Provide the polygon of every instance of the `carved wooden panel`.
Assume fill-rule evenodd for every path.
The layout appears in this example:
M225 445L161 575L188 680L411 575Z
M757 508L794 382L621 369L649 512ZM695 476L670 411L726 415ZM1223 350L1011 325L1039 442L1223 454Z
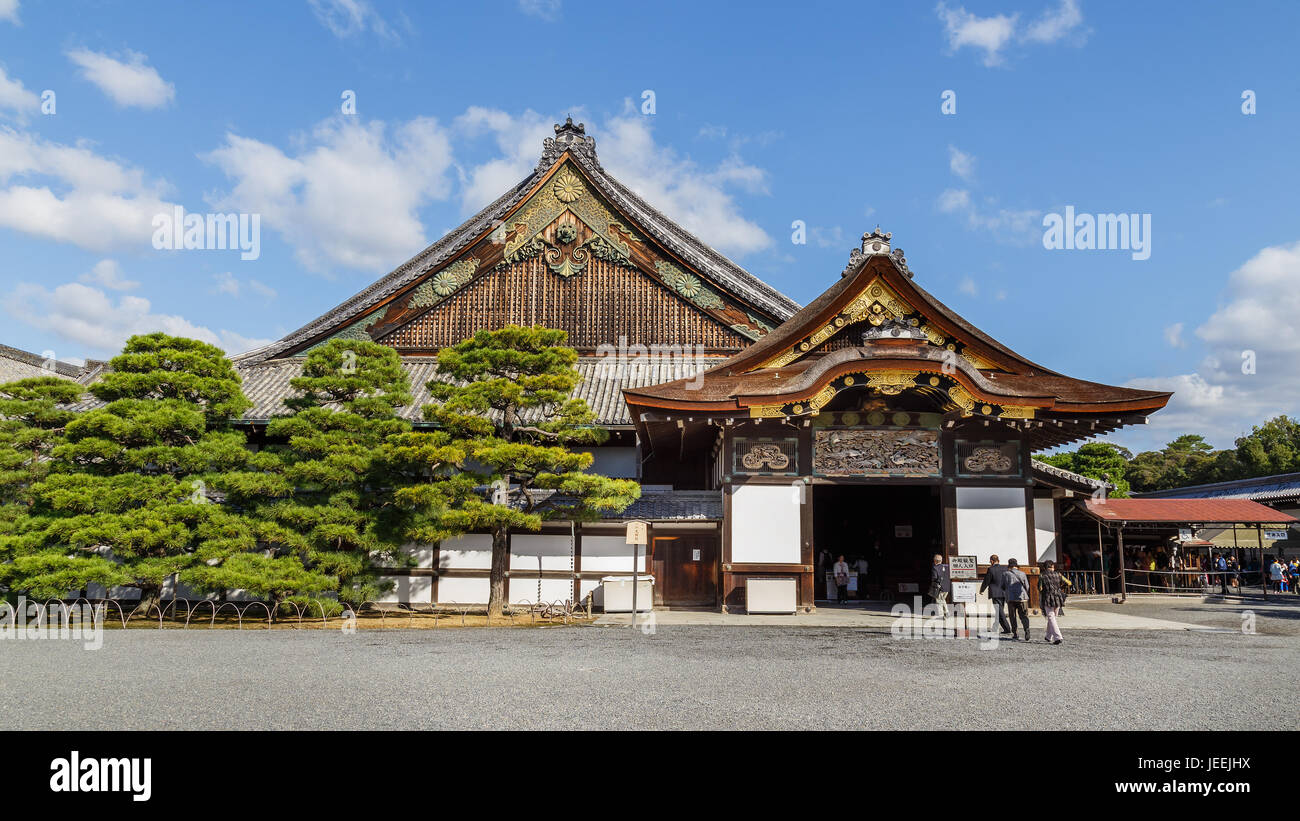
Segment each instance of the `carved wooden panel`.
M602 345L619 346L619 337L627 337L627 344L694 345L713 351L737 351L749 345L750 340L712 319L642 272L595 258L588 260L580 273L557 277L540 255L493 271L457 291L418 318L376 340L401 349L434 349L457 343L483 328L497 328L507 324L540 325L569 331L569 346L588 351Z
M732 472L738 474L763 475L794 475L798 473L797 460L797 439L789 438L773 438L737 437L734 443L734 462Z
M957 476L1021 476L1021 462L1020 443L1016 441L981 441L957 440Z
M817 475L843 477L868 476L938 476L941 472L939 432L934 430L849 429L845 430L817 430L814 437L813 470Z

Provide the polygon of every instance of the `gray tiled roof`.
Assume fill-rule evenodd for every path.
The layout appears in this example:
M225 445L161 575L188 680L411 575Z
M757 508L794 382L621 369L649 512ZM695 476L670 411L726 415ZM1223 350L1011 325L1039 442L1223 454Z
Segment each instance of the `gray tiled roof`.
M669 520L721 520L723 516L723 491L670 490L662 491L643 491L642 497L620 514L604 517L608 519L660 521Z
M1033 471L1038 474L1049 476L1098 489L1105 487L1113 490L1114 486L1103 481L1084 476L1035 459L1031 461Z
M55 376L72 380L80 379L86 371L87 367L70 364L4 345L0 345L0 384L21 379L48 376Z
M1244 499L1265 503L1300 499L1300 473L1291 473L1163 490L1134 494L1137 498L1203 498Z
M628 521L635 520L658 521L720 521L723 517L723 494L721 490L692 490L650 489L643 486L641 497L622 512L605 514L602 518L607 521ZM530 492L535 502L552 499L555 491L535 490ZM511 504L518 506L523 503L517 499Z
M572 396L585 400L595 414L599 425L630 426L632 422L621 393L623 388L641 387L690 377L714 363L707 361L675 359L620 364L615 359L581 358L576 367L584 378ZM282 401L291 394L290 380L300 374L304 358L292 357L251 365L236 364L243 381L243 392L255 405L242 417L247 421L263 421L288 413ZM420 421L422 406L431 402L426 385L438 375L434 357L403 357L403 365L410 378L414 402L399 410L399 415L411 421Z

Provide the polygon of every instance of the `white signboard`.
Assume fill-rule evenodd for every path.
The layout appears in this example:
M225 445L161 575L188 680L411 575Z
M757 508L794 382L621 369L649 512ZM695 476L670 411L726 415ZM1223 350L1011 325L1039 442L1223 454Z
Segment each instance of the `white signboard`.
M952 587L953 603L974 604L976 601L979 585L974 582L953 582Z
M950 577L953 579L974 579L978 577L977 570L977 557L973 555L959 555L950 557Z
M1276 541L1287 540L1288 538L1288 530L1266 530L1264 533L1264 538Z
M647 544L647 522L641 521L629 521L626 525L626 544L633 545L643 545Z

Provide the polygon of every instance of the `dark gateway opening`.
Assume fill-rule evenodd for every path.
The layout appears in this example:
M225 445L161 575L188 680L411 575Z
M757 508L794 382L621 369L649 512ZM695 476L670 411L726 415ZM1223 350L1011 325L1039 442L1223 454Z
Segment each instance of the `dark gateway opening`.
M857 573L857 559L865 558L868 566L865 579L852 576L849 600L911 601L914 595L924 595L928 585L932 555L942 552L942 522L939 486L928 485L818 485L813 490L814 548L817 557L816 592L818 600L836 601L837 592L834 582L828 578L839 555L844 555L852 573Z

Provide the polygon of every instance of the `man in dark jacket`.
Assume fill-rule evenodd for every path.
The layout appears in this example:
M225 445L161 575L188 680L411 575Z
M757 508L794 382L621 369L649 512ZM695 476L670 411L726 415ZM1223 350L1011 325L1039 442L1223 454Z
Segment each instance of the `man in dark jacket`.
M999 557L995 554L990 556L989 563L990 565L984 576L980 589L980 593L987 593L994 606L997 621L1002 635L1009 635L1012 631L1006 617L1005 610L1006 597L1003 583L1006 568L999 564Z
M1024 629L1024 638L1026 642L1030 641L1030 634L1028 614L1029 590L1029 584L1027 576L1018 567L1018 561L1014 558L1009 558L1003 578L1004 592L1010 612L1010 620L1013 640L1017 640L1017 618L1019 618Z

